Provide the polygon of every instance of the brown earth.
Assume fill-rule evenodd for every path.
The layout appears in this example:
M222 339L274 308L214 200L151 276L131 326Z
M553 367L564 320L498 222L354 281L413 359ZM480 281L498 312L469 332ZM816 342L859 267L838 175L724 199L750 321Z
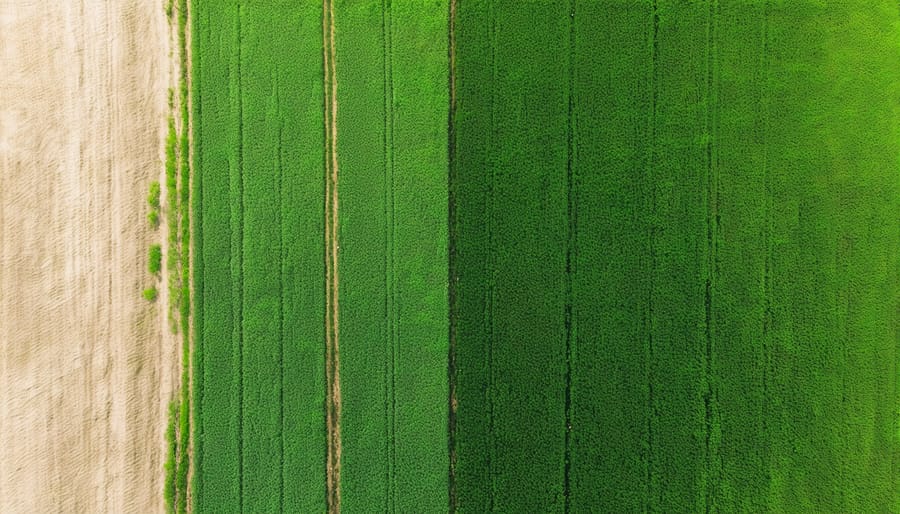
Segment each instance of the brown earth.
M0 513L72 512L113 513L162 511L162 485L166 407L178 379L178 340L167 333L164 296L152 305L141 298L141 290L155 283L147 271L147 248L162 236L148 227L146 197L150 180L161 178L167 87L171 82L167 23L160 0L75 0L58 2L25 0L0 2Z

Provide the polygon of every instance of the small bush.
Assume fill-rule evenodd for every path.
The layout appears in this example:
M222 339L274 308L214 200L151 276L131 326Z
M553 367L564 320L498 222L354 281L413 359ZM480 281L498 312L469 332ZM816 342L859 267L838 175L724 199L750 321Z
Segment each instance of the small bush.
M156 229L159 225L159 210L151 210L148 214L147 218L152 228Z
M144 290L142 294L144 298L148 301L153 302L158 298L158 291L155 287L151 287Z
M161 269L162 255L161 247L158 243L150 246L149 257L149 269L150 273L156 275L160 273Z
M153 181L150 186L148 197L148 202L151 208L151 209L158 210L160 209L160 199L161 189L159 181Z

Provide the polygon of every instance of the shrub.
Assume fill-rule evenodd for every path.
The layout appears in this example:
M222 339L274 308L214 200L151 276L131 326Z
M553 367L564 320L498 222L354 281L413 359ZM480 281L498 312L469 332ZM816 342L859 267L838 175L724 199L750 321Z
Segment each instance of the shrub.
M162 255L161 247L158 243L150 246L149 257L149 272L155 275L159 274L161 269Z
M151 210L148 214L147 219L153 229L158 228L159 224L159 210Z
M148 202L152 210L160 210L160 196L161 190L159 181L153 181L150 186L148 197Z
M151 287L144 290L142 294L144 298L148 301L153 302L157 299L158 295L158 291L157 291L156 287Z

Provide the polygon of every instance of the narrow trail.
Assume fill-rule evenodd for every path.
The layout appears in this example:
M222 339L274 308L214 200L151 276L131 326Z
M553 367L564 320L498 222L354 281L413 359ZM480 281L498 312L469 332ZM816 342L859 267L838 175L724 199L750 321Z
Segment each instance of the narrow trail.
M326 467L328 512L340 512L340 487L341 433L340 429L341 405L339 345L339 326L338 219L338 164L336 148L337 140L337 82L335 74L335 62L333 4L331 0L323 0L323 37L325 100L326 146L325 209L326 313L326 389L327 396L326 421L328 433L327 463Z
M448 333L449 341L448 364L448 389L449 393L448 410L448 447L449 457L448 480L449 512L456 512L458 508L456 473L457 454L456 449L457 384L456 377L456 341L457 335L456 318L454 314L458 311L456 281L457 272L455 263L456 259L455 243L457 235L457 221L455 191L457 179L455 150L456 146L455 134L456 90L455 74L456 70L456 18L457 0L450 0L448 22L448 54L449 66L448 81L449 95L448 124L448 214L449 225L448 244L449 269L448 284Z

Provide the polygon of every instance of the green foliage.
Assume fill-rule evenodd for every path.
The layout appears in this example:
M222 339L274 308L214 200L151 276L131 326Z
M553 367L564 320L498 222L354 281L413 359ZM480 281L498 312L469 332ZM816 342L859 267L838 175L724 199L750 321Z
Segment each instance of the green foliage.
M148 266L151 274L158 275L161 270L162 254L161 245L155 244L150 246L149 255L149 262Z
M143 290L142 295L144 299L148 301L153 302L158 298L158 291L155 286Z
M161 192L160 185L158 181L153 181L150 185L148 196L147 198L149 206L154 210L160 210L160 196Z
M896 368L897 270L899 232L878 227L895 227L900 200L896 111L900 104L895 1L862 7L851 2L574 2L572 7L546 2L476 2L457 2L456 99L451 173L453 330L458 407L455 433L457 506L460 512L706 512L872 512L896 506L897 419Z
M388 9L360 9L351 3L335 2L338 158L340 165L340 287L352 293L340 296L341 390L343 399L341 492L343 509L352 512L376 509L409 512L446 512L448 503L447 262L447 51L447 4L425 10L420 3L393 2Z
M160 193L161 195L160 185L158 181L151 182L147 199L150 209L147 216L148 221L152 228L157 228L159 224L160 202Z
M459 512L823 511L874 512L897 505L896 333L899 231L893 229L900 206L896 114L900 109L895 3L860 8L851 2L472 2L456 2L455 105L450 137L450 236L446 235L446 119L445 21L397 1L386 18L379 9L337 2L341 180L341 313L343 420L343 498L345 510L441 511L446 509L446 352L448 318L455 347L454 500ZM203 220L194 220L196 344L194 364L196 512L215 512L224 504L254 511L323 512L323 293L321 24L315 23L322 4L196 1L195 35L196 170L192 200ZM447 315L445 253L451 248L451 312Z
M179 450L177 460L175 480L176 500L176 513L185 514L187 507L187 477L190 465L189 445L190 431L189 390L188 372L189 368L185 367L182 374L181 398L179 402L178 427ZM187 364L187 357L185 356L184 364Z
M179 452L176 436L177 406L175 401L170 401L168 409L168 420L166 432L166 459L164 465L165 476L164 489L164 501L167 514L173 514L175 511L175 503L176 489L175 474L176 456Z
M322 166L322 38L321 3L283 1L241 7L241 35L245 38L240 75L231 72L238 61L237 5L195 2L193 39L196 51L192 84L195 112L219 114L195 117L193 197L202 220L195 221L194 304L196 331L194 358L195 441L194 512L215 512L223 505L241 505L249 512L277 511L282 500L284 512L325 512L324 369L324 300L322 204L324 180ZM241 499L240 479L245 480Z
M168 252L166 258L166 267L168 274L168 290L173 293L179 288L180 275L179 271L180 255L178 240L179 230L178 169L178 157L177 153L178 139L174 117L170 116L168 120L168 130L165 147L166 191L166 220L168 231ZM180 295L174 294L169 294L168 316L173 332L177 331L178 326L174 315L178 309Z

